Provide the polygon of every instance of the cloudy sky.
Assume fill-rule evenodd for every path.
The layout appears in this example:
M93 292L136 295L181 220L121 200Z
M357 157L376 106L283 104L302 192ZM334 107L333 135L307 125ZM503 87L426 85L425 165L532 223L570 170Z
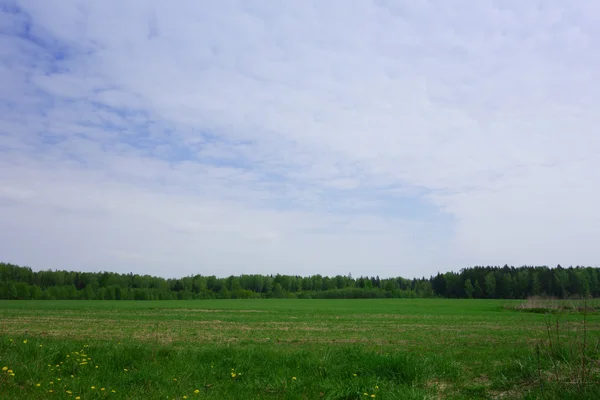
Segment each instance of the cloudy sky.
M0 0L0 260L39 269L103 270L161 275L268 273L422 276L474 265L598 265L600 261L600 1L451 0L427 1L150 1Z

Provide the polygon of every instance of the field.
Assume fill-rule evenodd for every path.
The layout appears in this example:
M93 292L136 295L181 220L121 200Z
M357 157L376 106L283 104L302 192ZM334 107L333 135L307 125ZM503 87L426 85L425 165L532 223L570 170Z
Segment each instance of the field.
M596 311L546 314L515 309L519 301L418 299L414 300L226 300L204 301L0 301L0 366L4 367L0 377L0 398L15 399L195 399L328 399L557 398L600 398L599 354L600 316Z

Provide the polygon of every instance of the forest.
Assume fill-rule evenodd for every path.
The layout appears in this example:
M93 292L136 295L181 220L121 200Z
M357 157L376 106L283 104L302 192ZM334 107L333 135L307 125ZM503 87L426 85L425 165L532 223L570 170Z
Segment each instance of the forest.
M600 268L590 267L574 267L522 266L517 268L510 266L477 266L463 269L458 272L438 273L434 276L409 279L399 277L382 279L378 276L373 277L332 276L267 275L253 274L223 277L196 275L175 279L168 279L147 275L106 272L79 272L60 270L48 270L34 271L30 268L0 262L0 299L37 300L166 300L270 298L332 299L339 298L469 298L516 299L534 296L550 296L560 298L588 296L596 297L600 295Z

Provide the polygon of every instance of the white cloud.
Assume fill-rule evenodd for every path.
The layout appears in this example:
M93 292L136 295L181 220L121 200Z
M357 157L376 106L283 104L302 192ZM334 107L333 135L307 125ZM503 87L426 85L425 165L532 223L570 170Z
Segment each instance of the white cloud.
M10 261L44 267L152 272L158 274L272 272L337 274L342 273L416 276L477 264L598 264L596 249L600 213L594 205L600 150L597 79L600 61L597 51L600 33L592 17L598 5L557 2L420 2L354 1L341 6L316 1L274 5L261 2L180 2L175 6L158 1L80 2L22 1L0 17L0 86L0 218L6 226L0 251Z

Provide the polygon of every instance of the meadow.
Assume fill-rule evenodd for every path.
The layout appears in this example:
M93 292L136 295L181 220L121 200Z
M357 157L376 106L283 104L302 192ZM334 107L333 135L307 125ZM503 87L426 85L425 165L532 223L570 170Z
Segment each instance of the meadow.
M144 301L0 301L0 398L13 399L277 399L389 399L558 398L600 398L600 315L595 311L571 312L520 309L518 300L381 299L375 300L257 300Z

